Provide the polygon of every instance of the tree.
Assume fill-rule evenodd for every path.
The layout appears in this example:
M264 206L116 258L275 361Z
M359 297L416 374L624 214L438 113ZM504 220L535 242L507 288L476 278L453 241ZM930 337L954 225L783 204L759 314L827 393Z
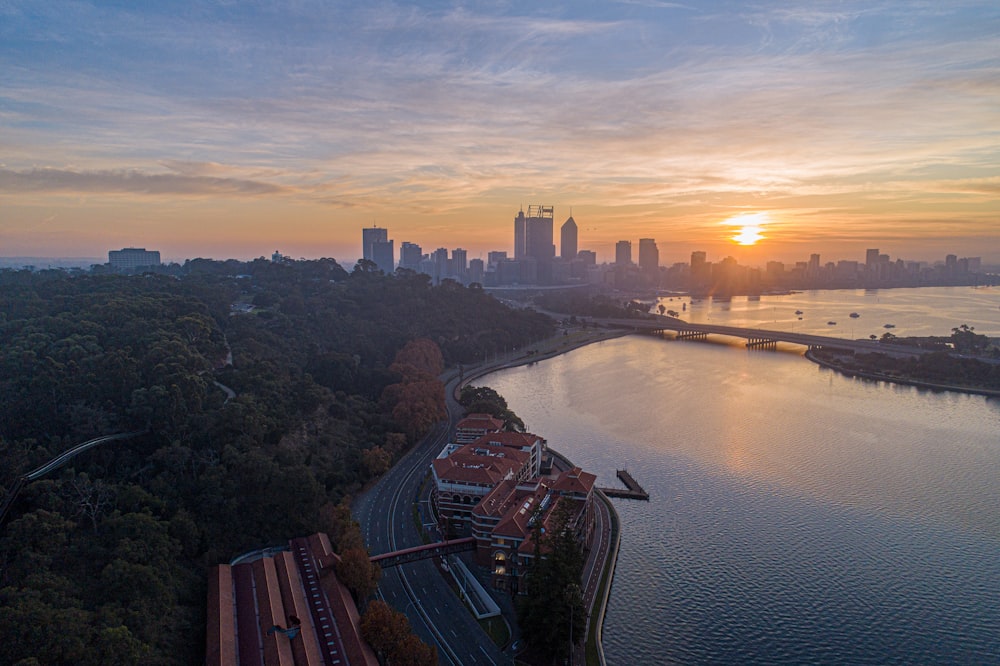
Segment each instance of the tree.
M437 649L427 645L413 633L406 615L393 609L380 599L370 603L361 619L361 635L384 662L393 666L433 666L437 664Z
M580 585L584 562L583 553L573 528L574 502L561 498L552 510L547 532L543 526L543 521L536 515L534 539L536 545L534 561L527 575L528 594L518 600L518 620L523 636L533 651L548 660L562 660L570 653L570 643L578 645L585 634L585 613Z
M355 547L342 551L340 560L336 563L336 573L339 580L345 584L352 593L357 601L361 601L367 598L376 588L382 570L375 564L371 563L367 549Z
M361 633L363 638L381 658L387 657L410 631L409 623L405 615L393 609L382 600L373 600L367 607L361 619Z

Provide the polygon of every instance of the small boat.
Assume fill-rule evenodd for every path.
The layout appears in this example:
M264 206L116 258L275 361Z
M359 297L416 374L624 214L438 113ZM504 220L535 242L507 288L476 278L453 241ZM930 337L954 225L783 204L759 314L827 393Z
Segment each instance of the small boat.
M796 310L795 313L797 315L802 315L803 313L804 312L800 310Z
M852 318L856 318L855 319L860 317L860 314L856 312L852 312L849 316Z
M831 326L836 325L836 322L834 321L828 321L827 324Z
M888 329L895 328L895 326L896 325L887 323L887 324L884 325L884 328Z

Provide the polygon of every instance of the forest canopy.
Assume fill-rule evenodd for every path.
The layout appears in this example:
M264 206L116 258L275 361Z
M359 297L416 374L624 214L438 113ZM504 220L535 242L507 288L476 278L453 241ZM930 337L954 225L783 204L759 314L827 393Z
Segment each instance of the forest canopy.
M16 479L76 444L101 435L140 430L146 434L91 449L60 469L25 486L0 532L0 639L12 664L30 657L49 664L132 663L166 664L201 662L204 626L205 570L243 552L320 530L337 537L340 502L384 470L440 417L444 399L436 375L447 365L472 362L552 334L552 321L530 310L512 310L482 291L448 281L434 287L427 276L410 273L388 276L361 270L347 272L332 259L293 262L193 260L175 274L118 275L0 270L0 490L7 492Z

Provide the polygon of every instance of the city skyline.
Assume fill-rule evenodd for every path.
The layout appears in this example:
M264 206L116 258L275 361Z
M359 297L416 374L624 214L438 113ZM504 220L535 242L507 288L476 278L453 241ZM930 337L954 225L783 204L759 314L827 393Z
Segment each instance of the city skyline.
M498 8L434 4L210 6L115 8L80 3L8 3L0 29L2 163L0 168L0 255L41 257L102 256L112 247L156 247L167 261L198 257L249 259L279 250L291 257L359 259L358 228L389 227L396 239L429 248L463 246L471 259L495 250L513 251L509 221L519 208L541 200L555 207L556 225L572 215L578 227L579 246L610 262L617 240L656 238L661 266L688 260L693 250L751 265L805 260L812 253L855 259L874 246L913 261L938 261L947 254L982 257L984 265L1000 263L997 217L1000 199L1000 9L991 3L827 3L791 8L783 3L718 2L694 7L652 0L539 8L533 3L510 3Z

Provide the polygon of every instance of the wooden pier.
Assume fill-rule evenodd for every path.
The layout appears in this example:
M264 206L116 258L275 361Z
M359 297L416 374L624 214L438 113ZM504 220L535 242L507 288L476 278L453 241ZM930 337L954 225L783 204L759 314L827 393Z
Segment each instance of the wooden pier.
M648 501L650 496L631 475L628 471L624 469L616 470L616 475L625 485L628 489L612 488L599 488L603 493L609 497L615 497L627 499L643 500Z

